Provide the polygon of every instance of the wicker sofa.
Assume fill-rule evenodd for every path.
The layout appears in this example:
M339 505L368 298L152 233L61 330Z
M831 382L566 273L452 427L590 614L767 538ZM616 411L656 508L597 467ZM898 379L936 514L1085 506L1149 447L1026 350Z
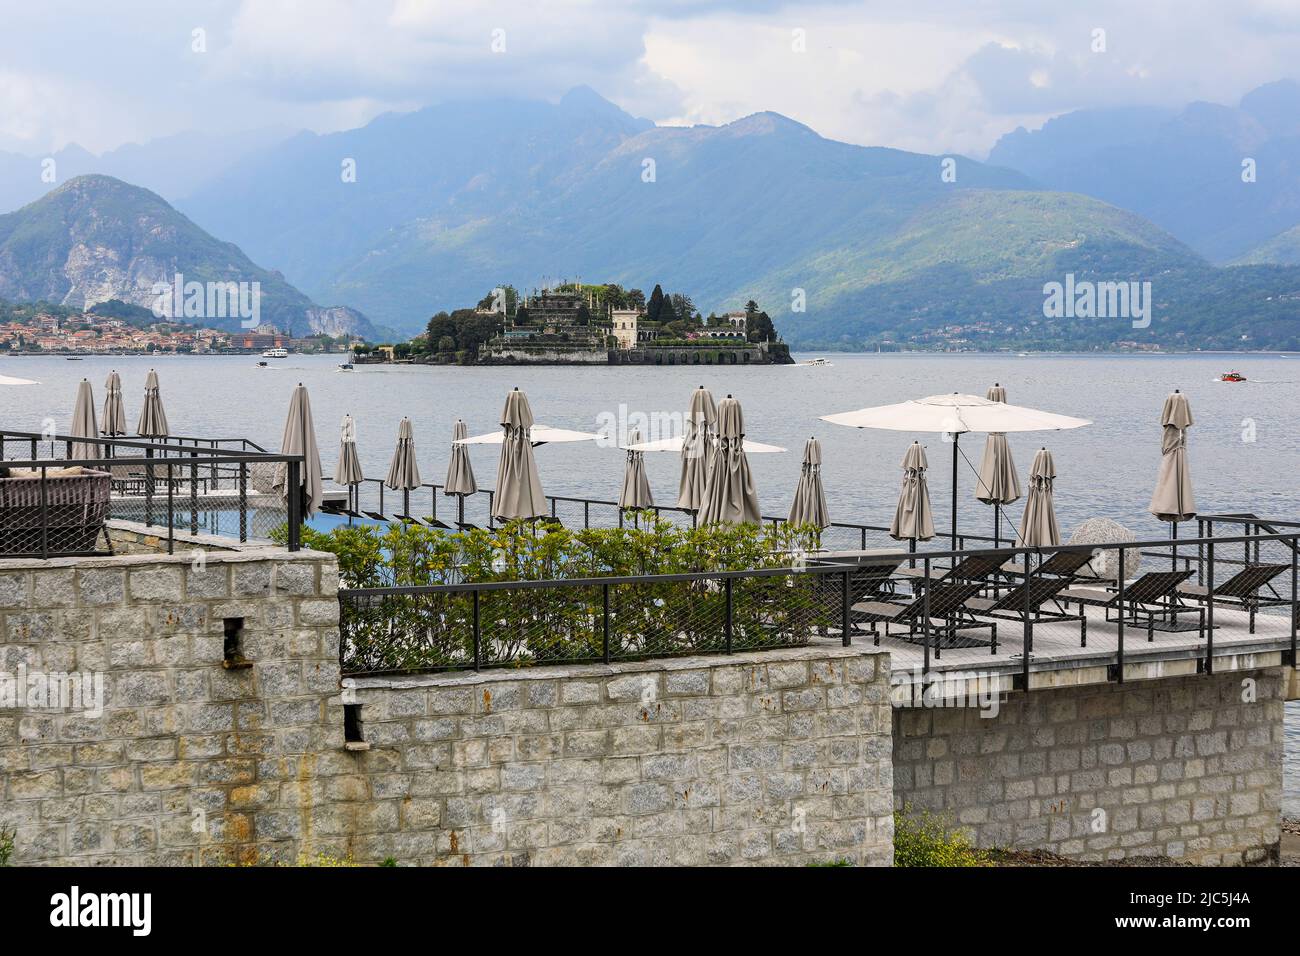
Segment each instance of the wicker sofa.
M110 473L75 467L69 468L49 467L43 478L40 470L15 469L6 477L0 477L0 556L18 556L73 555L94 553L108 513L111 481Z

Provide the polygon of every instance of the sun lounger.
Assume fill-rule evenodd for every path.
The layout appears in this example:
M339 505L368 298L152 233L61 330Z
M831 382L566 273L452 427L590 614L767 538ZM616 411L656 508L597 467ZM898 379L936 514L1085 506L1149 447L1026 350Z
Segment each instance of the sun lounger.
M1153 641L1156 618L1174 615L1180 610L1197 612L1199 619L1199 628L1204 630L1204 607L1189 608L1180 604L1177 597L1177 587L1194 573L1190 570L1149 572L1125 586L1123 593L1099 588L1072 588L1059 593L1058 599L1067 610L1070 605L1103 607L1106 621L1115 623L1122 619L1139 626L1145 618L1149 641ZM1117 612L1115 618L1111 617L1111 611Z
M1249 633L1254 633L1256 613L1260 607L1283 606L1293 603L1288 599L1283 598L1270 586L1273 579L1290 568L1290 564L1249 564L1221 584L1215 584L1213 598L1215 603L1246 610L1249 614ZM1204 603L1210 600L1209 586L1184 583L1177 586L1177 595ZM1267 586L1272 596L1260 596L1259 591Z
M872 600L885 600L894 594L893 580L902 559L893 558L885 559L846 555L838 558L814 557L809 561L810 567L834 567L848 573L849 587L849 600L851 604ZM819 598L831 612L831 620L838 621L844 593L844 577L841 573L818 574L817 590Z
M853 624L868 623L877 645L881 642L877 624L884 623L885 637L890 636L889 624L905 624L908 631L897 636L905 640L919 639L928 641L930 634L936 635L936 653L942 646L946 635L948 646L957 646L957 631L979 628L989 628L991 633L991 647L996 649L996 623L975 621L969 618L963 619L963 604L978 593L983 585L980 581L955 583L937 583L928 589L928 602L926 594L917 595L907 604L876 601L861 602L851 606Z
M1076 551L1058 551L1032 570L1036 576L1050 576L1064 578L1068 580L1084 578L1092 579L1091 575L1084 574L1083 570L1093 558L1093 552L1089 550L1080 550ZM1022 563L1008 562L1002 566L1001 570L1009 574L1024 577L1026 566Z
M901 558L881 558L848 554L841 556L812 555L808 565L819 567L835 567L849 572L851 602L855 602L893 595L893 580L902 562ZM842 577L836 574L821 576L828 589L840 593Z
M950 569L939 569L931 568L929 580L932 584L941 582L978 581L983 584L988 577L997 572L1013 553L1009 551L998 551L972 555L961 560ZM912 580L914 588L925 585L925 567L901 568L900 575Z
M1060 594L1070 583L1070 579L1063 577L1043 577L1035 576L1031 580L1014 586L994 598L971 597L964 602L963 610L975 614L1033 624L1044 620L1053 621L1078 621L1080 626L1081 647L1086 647L1086 615L1081 611L1076 615L1056 609L1055 604ZM1050 603L1054 607L1044 607Z

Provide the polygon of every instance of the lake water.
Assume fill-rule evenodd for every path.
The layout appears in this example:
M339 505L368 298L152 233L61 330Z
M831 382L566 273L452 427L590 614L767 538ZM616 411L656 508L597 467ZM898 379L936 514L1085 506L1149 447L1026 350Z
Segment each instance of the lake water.
M832 518L887 525L897 496L900 458L913 437L926 444L937 527L947 527L951 446L939 436L848 429L817 420L824 414L953 391L981 395L996 381L1006 386L1010 402L1093 420L1093 426L1067 432L1012 435L1008 438L1022 479L1039 445L1051 448L1058 472L1055 503L1064 532L1089 516L1109 516L1141 533L1163 538L1167 529L1145 513L1160 460L1160 412L1165 396L1176 387L1188 395L1195 417L1188 452L1201 513L1247 511L1278 517L1300 516L1300 432L1294 421L1300 402L1300 356L1255 355L1067 356L964 355L831 355L829 367L488 367L360 366L352 373L338 372L338 356L292 356L259 369L256 357L90 357L75 363L60 357L5 357L0 373L39 380L38 386L1 388L5 427L38 432L47 418L66 431L79 379L89 377L102 404L104 377L115 367L122 376L129 424L136 422L146 372L156 367L172 431L189 436L244 437L278 450L290 391L300 381L309 388L326 473L334 469L338 422L346 412L356 419L359 451L367 476L383 476L403 414L413 421L423 479L442 481L453 422L462 416L473 434L494 430L507 390L516 385L527 392L539 423L593 432L608 421L684 411L692 389L703 383L720 399L729 392L741 401L750 438L787 447L787 454L750 456L765 515L786 513L797 478L802 444L812 434L823 442L823 476ZM617 499L624 461L618 450L582 443L539 447L536 455L548 493ZM972 497L983 438L972 434L960 443L959 504L963 528L985 533L992 531L991 509ZM1300 703L1288 705L1287 815L1300 818ZM661 504L676 501L677 456L650 455L647 465L654 495ZM478 483L491 486L497 449L487 446L472 451ZM1246 383L1224 384L1214 380L1232 367L1247 375Z

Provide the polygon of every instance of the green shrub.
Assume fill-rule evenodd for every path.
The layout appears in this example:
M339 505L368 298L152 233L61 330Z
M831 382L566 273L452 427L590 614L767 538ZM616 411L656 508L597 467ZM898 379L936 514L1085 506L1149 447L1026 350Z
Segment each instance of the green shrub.
M15 847L16 829L9 827L0 827L0 867L8 866Z
M415 525L337 527L326 533L303 528L303 547L336 553L343 588L366 588L658 575L786 567L794 553L816 547L816 529L746 525L679 526L647 511L622 528L575 529L513 521L499 528L453 532ZM474 598L471 592L450 591L409 595L387 595L344 603L344 671L395 671L473 665ZM604 588L598 583L564 588L512 588L481 591L478 600L481 663L520 666L547 662L601 659L605 650ZM621 659L719 651L725 648L726 591L720 581L630 582L609 587L610 654ZM736 579L732 585L732 648L747 649L804 644L812 630L828 626L836 602L820 600L818 575Z
M894 814L894 865L900 867L966 867L987 865L987 856L973 847L962 831L951 829L946 819L924 812L919 815L912 815L905 809Z

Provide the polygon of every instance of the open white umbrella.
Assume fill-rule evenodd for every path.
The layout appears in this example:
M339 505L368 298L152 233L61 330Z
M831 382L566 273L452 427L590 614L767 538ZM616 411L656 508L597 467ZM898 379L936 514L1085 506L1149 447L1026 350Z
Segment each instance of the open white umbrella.
M545 516L548 510L533 452L533 438L534 418L526 394L516 388L509 392L501 415L502 435L501 448L493 500L493 515L497 520L528 519Z
M1029 490L1022 519L1017 532L1017 545L1025 547L1054 547L1062 543L1054 507L1054 482L1056 475L1052 454L1044 447L1037 452L1033 461L1029 478Z
M1004 433L990 432L987 437L978 473L976 496L978 500L994 506L994 546L999 546L1001 527L1000 523L1002 507L1019 499L1021 495L1021 488L1008 442ZM1006 389L996 382L986 393L986 398L991 401L1007 403Z
M697 513L703 505L712 455L716 448L716 437L715 432L718 416L718 408L709 390L701 384L692 394L687 413L681 442L674 450L681 454L678 508Z
M891 523L889 535L897 540L928 540L934 536L934 531L926 473L928 463L923 446L915 441L908 449L901 463L904 474L895 515Z
M453 440L451 454L443 490L444 495L454 495L458 497L458 522L464 525L464 509L465 497L477 493L478 488L474 474L468 448L464 440L468 438L468 428L463 420L458 419L453 428Z
M318 510L323 499L322 467L314 429L314 423L307 391L301 382L293 389L281 443L281 455L302 455L304 459L299 465L298 488L289 487L287 462L277 466L273 487L287 500L290 494L300 494L302 516L309 517Z
M399 424L398 439L385 480L385 485L391 489L403 491L403 508L402 517L409 517L409 492L421 486L421 479L417 463L414 445L413 428L409 418L403 417Z
M653 500L644 461L644 452L629 447L623 482L619 499L619 507L623 509L643 509L653 507ZM640 434L634 429L629 436L629 445L635 445L639 440Z
M101 433L107 436L118 436L127 434L127 429L123 399L121 379L117 371L111 370L105 382L106 394L101 421Z
M599 438L598 434L539 425L535 425L529 430L530 444L534 447L550 443L564 443L593 440ZM452 440L457 445L501 445L506 443L507 431L503 430Z
M1000 433L1070 429L1090 425L1090 421L973 396L954 393L950 395L940 395L894 404L823 416L823 420L851 427L950 434L953 443L952 478L951 546L957 548L958 438L965 432Z
M169 433L169 428L160 394L160 384L155 370L150 369L145 382L145 397L137 427L137 436L157 438L166 437Z
M625 446L625 450L643 452L682 452L688 440L683 436L674 436L647 442L639 442ZM758 442L744 437L743 442L743 448L746 454L759 454L782 453L788 451L784 447Z
M820 443L814 436L806 441L800 475L788 519L790 526L813 525L820 529L829 526L830 520L821 475L822 456Z
M99 438L92 388L88 380L83 378L78 387L69 435L77 438L94 439ZM76 459L98 459L100 455L100 444L93 442L74 442L71 447L71 458Z
M757 523L762 520L756 491L745 453L743 413L739 402L729 395L718 406L717 447L713 453L705 490L705 498L699 512L699 523Z

